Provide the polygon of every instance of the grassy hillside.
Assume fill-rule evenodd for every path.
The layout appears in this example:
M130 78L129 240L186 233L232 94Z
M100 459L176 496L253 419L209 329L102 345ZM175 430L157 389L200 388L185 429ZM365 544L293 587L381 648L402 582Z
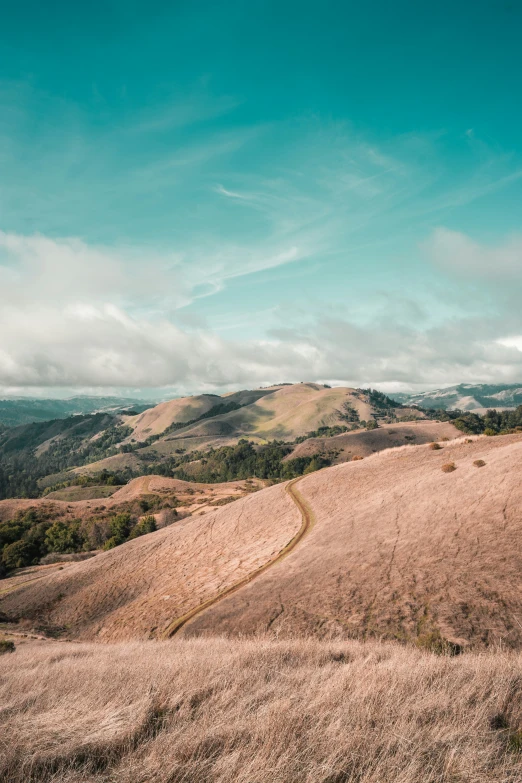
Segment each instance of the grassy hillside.
M94 461L108 454L116 452L116 447L128 433L127 429L121 426L120 418L104 413L92 414L94 415L77 416L45 422L34 423L7 429L0 433L0 499L7 497L37 497L40 493L39 480L48 475L63 471L74 466Z
M177 437L238 437L253 436L265 440L292 440L322 426L330 426L347 422L352 423L373 418L373 410L365 395L354 390L340 387L331 389L317 384L304 383L279 388L255 401L236 410L194 425L177 433Z
M33 624L61 635L110 640L162 637L175 619L250 573L279 553L300 528L300 514L285 492L284 485L278 485L244 497L237 502L179 522L156 533L133 540L83 563L73 563L65 570L48 574L11 592L10 579L2 580L0 591L0 608L9 616L24 616Z
M78 416L10 428L0 432L0 497L36 497L51 486L59 490L72 478L67 472L99 474L104 469L118 474L119 480L127 480L137 475L158 472L173 476L194 477L194 470L177 474L172 471L185 462L179 455L237 443L246 436L255 443L263 445L278 439L287 442L308 436L319 428L334 427L344 431L395 419L398 412L403 417L407 411L376 392L341 388L333 389L316 384L305 383L236 392L222 396L206 395L171 400L135 415L112 415L100 413L89 416ZM227 478L244 477L240 472ZM220 475L216 480L227 480Z
M522 644L522 629L515 621L522 611L519 583L522 562L520 549L522 489L519 479L522 466L522 434L443 443L439 449L423 446L400 448L310 474L296 484L302 505L280 483L231 504L130 542L84 563L78 563L5 594L0 603L3 612L75 637L109 639L145 638L170 632L173 622L276 559L303 526L303 508L311 515L306 535L289 554L230 596L220 599L181 628L183 634L254 634L269 631L277 634L399 639L434 648L479 648L499 643L516 648ZM118 502L118 492L109 502Z
M310 635L366 638L376 636L433 645L446 641L463 647L502 644L518 648L522 643L522 627L516 622L522 610L520 583L522 560L518 540L522 532L521 503L522 435L447 443L435 451L428 446L408 447L381 453L370 458L333 467L304 477L297 486L316 519L312 531L289 556L236 594L215 604L186 625L183 633L257 633L268 629L280 635ZM442 469L447 465L454 467L449 473Z
M389 424L367 431L361 430L330 436L315 437L309 438L297 444L285 459L289 461L314 455L331 459L332 463L338 463L350 461L353 457L358 456L366 457L376 452L405 445L420 445L444 439L453 439L463 434L450 422L437 422L421 420L416 422Z
M515 783L520 780L522 735L522 657L503 653L446 658L392 645L298 641L204 639L200 641L106 645L23 642L14 654L3 656L0 701L6 708L0 717L3 745L0 761L0 778L11 783L186 783L297 783Z
M39 499L12 499L0 501L0 576L6 577L0 590L6 590L19 578L10 576L16 568L33 567L55 555L69 559L69 555L118 546L141 535L209 508L225 504L257 489L261 483L256 481L201 484L154 476L137 478L124 486L115 486L110 480L113 476L101 474L95 483L69 487L50 493Z
M222 403L222 399L217 395L201 395L199 396L176 399L162 403L147 410L136 416L127 417L124 419L125 425L131 429L128 439L140 442L146 440L152 436L158 436L174 424L186 423L198 418L203 414L207 413L214 407Z

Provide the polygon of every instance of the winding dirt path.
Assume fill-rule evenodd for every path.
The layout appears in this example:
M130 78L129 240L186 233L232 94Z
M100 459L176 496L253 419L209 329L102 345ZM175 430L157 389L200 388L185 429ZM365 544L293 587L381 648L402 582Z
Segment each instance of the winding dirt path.
M170 638L180 631L184 626L207 609L214 605L219 601L244 587L269 568L279 562L292 551L312 528L315 522L315 516L309 504L295 487L302 477L299 477L289 482L285 489L299 509L302 520L301 527L297 533L275 557L235 584L222 591L173 621L162 634L162 638Z

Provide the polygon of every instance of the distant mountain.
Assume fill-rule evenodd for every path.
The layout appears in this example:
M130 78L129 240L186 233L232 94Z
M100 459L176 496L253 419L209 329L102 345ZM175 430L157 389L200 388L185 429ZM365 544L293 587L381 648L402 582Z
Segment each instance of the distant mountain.
M68 471L97 474L104 470L116 473L121 480L153 472L178 478L195 477L192 463L198 463L197 480L230 480L263 474L264 478L272 478L287 469L281 461L292 449L290 444L312 437L326 437L349 431L376 428L381 424L422 417L422 413L399 405L380 393L369 389L333 388L315 383L299 383L235 392L221 396L208 394L171 400L149 408L142 412L122 410L121 399L96 400L96 412L67 417L62 407L62 417L3 428L0 420L0 497L35 497L44 489L74 478ZM207 456L210 450L239 445L248 440L260 448L277 441L270 466L257 464L256 452L251 447L239 448L238 454L221 454L227 463ZM313 458L308 455L298 463L300 471L304 470Z
M503 384L494 385L484 384L462 384L446 388L431 391L409 394L405 393L389 394L391 398L406 405L414 405L427 408L450 410L477 411L482 409L503 408L515 408L522 404L522 383L509 385Z
M21 398L0 400L0 425L11 426L60 419L74 415L101 412L118 412L128 409L138 413L150 407L151 403L120 397L101 397L80 396L68 399L51 399Z

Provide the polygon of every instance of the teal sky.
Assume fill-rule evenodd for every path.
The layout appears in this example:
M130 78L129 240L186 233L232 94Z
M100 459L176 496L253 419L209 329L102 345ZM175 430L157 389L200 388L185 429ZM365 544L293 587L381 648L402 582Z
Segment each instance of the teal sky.
M522 4L514 1L366 2L114 2L28 2L4 8L0 36L0 394L24 394L120 391L164 395L285 381L316 380L392 389L437 387L459 382L522 382Z

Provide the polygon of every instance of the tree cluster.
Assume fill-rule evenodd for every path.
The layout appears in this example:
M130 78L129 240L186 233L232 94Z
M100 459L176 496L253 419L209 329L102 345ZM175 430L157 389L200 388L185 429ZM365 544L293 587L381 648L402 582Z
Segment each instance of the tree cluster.
M110 549L136 537L156 530L155 518L151 515L139 520L126 511L105 519L69 520L56 520L51 508L31 508L23 512L18 513L13 520L0 523L0 576L4 576L14 569L38 564L43 557L50 553L68 554L99 549Z

